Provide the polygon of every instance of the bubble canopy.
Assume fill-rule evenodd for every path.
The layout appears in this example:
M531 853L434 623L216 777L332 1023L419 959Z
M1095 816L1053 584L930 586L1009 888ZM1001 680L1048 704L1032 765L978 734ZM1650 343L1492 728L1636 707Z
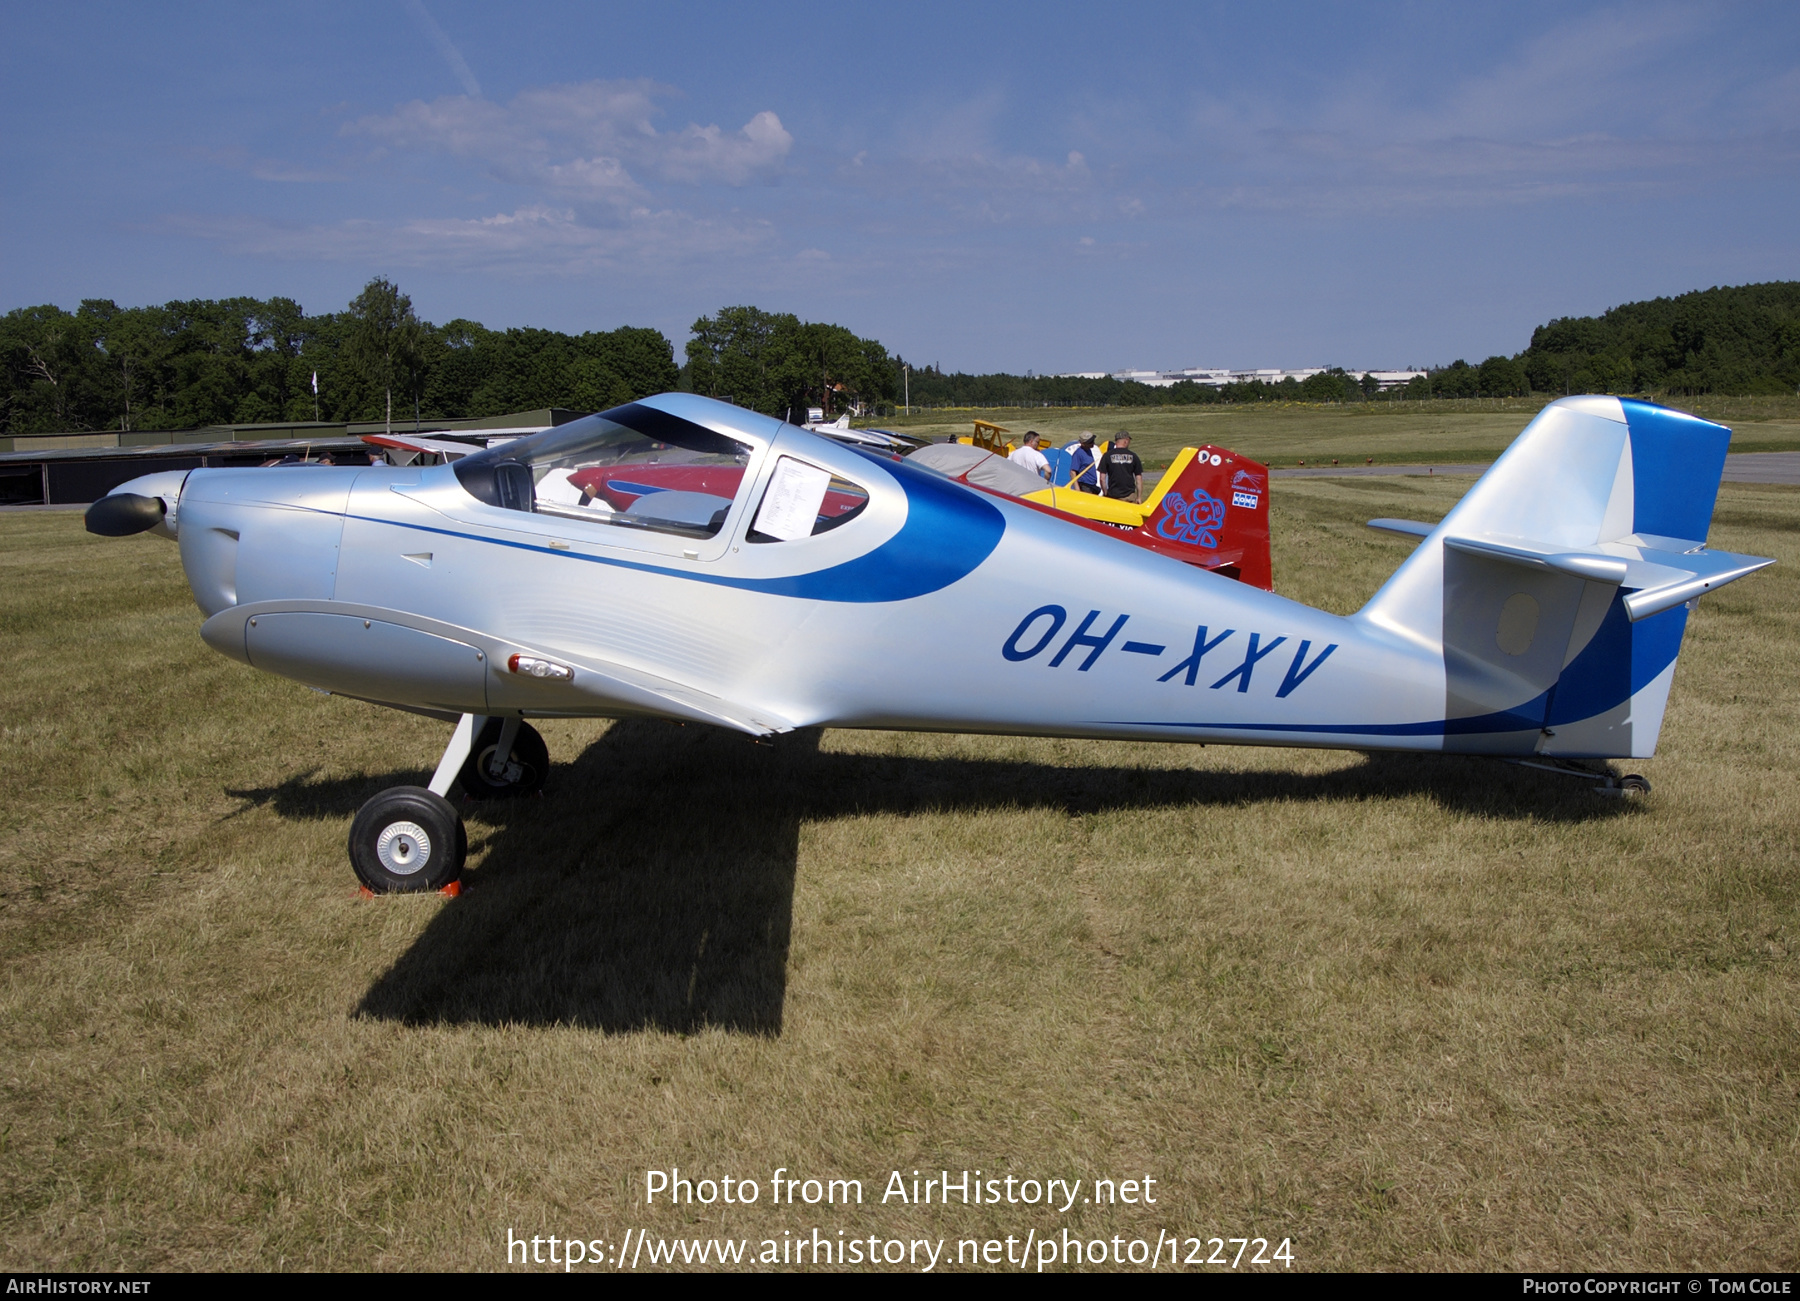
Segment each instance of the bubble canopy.
M493 507L552 515L589 523L706 538L716 536L745 484L745 473L756 446L639 402L467 456L453 464L455 475L468 493Z

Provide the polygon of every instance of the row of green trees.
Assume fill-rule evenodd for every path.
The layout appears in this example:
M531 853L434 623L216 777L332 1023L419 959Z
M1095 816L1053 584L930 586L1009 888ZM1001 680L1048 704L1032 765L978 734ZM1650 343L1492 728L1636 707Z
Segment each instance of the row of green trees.
M802 322L793 314L769 313L752 306L735 306L698 319L691 328L681 385L687 390L707 396L726 397L743 406L780 417L794 411L803 420L807 407L821 408L828 418L845 409L878 410L891 406L900 393L902 363L875 340L860 338L840 325Z
M819 406L830 416L849 408L881 414L904 400L923 407L1202 405L1278 401L1349 402L1598 392L1785 394L1800 388L1800 281L1722 288L1620 306L1598 317L1560 318L1538 328L1524 353L1438 367L1399 390L1382 391L1371 377L1332 369L1297 382L1155 387L1112 379L944 372L934 365L918 368L845 328L743 305L697 319L679 371L668 339L654 329L629 327L574 335L539 329L492 330L463 318L438 326L418 319L407 296L386 279L375 279L343 311L310 316L288 298L197 300L125 309L108 300L85 300L74 313L51 305L14 310L0 320L0 431L18 433L90 429L145 430L309 419L360 420L473 417L550 407L592 411L679 387L779 416Z
M1529 348L1513 357L1494 355L1476 365L1460 359L1412 380L1404 388L1382 392L1371 378L1333 369L1301 381L1286 379L1272 385L1260 381L1216 387L1183 383L1160 389L1112 379L940 373L934 366L911 372L911 401L925 406L1094 405L1135 406L1291 401L1336 402L1438 398L1490 398L1581 393L1772 394L1800 392L1800 282L1775 282L1702 291L1619 306L1598 317L1558 318L1534 330Z
M1459 358L1447 367L1437 368L1410 381L1398 395L1405 399L1442 398L1494 398L1527 396L1533 391L1526 369L1521 360L1495 355L1474 366Z
M290 298L197 300L123 309L108 300L85 300L74 313L51 305L20 309L0 318L0 429L10 434L75 430L151 430L276 421L414 419L476 417L549 407L598 410L678 386L678 374L669 340L657 330L631 327L573 335L538 329L493 330L461 318L440 326L419 320L407 295L385 279L376 279L341 312L309 315Z
M1788 394L1800 389L1800 282L1774 282L1733 287L1721 287L1619 306L1597 317L1559 318L1534 330L1530 346L1520 357L1534 391L1549 393L1594 392L1658 392L1674 394Z

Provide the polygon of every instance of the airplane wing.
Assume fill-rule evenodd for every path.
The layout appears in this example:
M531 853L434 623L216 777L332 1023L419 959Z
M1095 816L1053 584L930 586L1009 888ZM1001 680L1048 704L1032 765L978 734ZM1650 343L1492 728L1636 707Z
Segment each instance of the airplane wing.
M811 431L845 444L898 455L904 455L927 444L927 440L910 435L875 429L852 429L841 421L830 425L808 425L804 427Z
M449 460L483 451L483 447L451 440L407 435L370 434L361 436L361 441L372 446L439 455Z
M1368 521L1368 527L1378 530L1421 539L1429 535L1436 526L1425 522L1383 517Z
M1039 476L1004 457L967 443L930 444L907 457L910 464L923 466L956 480L1019 498L1045 486Z

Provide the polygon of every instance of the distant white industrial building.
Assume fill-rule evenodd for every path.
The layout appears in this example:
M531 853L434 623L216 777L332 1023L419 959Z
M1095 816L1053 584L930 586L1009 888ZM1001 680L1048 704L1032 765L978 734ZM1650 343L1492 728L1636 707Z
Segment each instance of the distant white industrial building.
M1218 388L1226 385L1259 381L1272 386L1290 378L1298 382L1325 371L1322 367L1293 369L1267 368L1243 370L1224 368L1195 368L1167 371L1145 370L1123 370L1116 372L1080 372L1057 377L1092 379L1112 378L1124 382L1136 382L1152 387L1170 387L1183 381ZM1350 376L1359 377L1365 374L1372 376L1383 390L1404 386L1412 379L1427 374L1422 370L1362 370L1355 368L1344 368Z

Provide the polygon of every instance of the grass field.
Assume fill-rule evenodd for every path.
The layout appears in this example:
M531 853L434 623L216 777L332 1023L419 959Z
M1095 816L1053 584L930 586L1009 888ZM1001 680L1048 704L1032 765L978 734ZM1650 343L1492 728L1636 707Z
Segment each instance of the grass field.
M936 439L969 434L975 417L997 422L1018 434L1034 428L1058 446L1090 429L1105 438L1121 428L1132 431L1134 448L1152 469L1163 469L1181 447L1211 442L1274 465L1291 466L1302 458L1311 466L1337 458L1344 464L1447 464L1484 462L1498 455L1548 398L1398 402L1343 405L1278 404L1204 407L953 410L924 412L869 423ZM1800 397L1713 397L1690 400L1669 399L1668 404L1734 426L1733 451L1800 450Z
M773 1240L794 1236L978 1239L1051 1235L1288 1238L1299 1268L1792 1269L1800 1258L1800 687L1792 668L1800 601L1800 489L1726 485L1712 541L1783 562L1704 601L1687 638L1648 798L1611 802L1544 773L1457 759L827 731L763 747L707 729L643 723L546 725L556 768L546 797L514 807L468 806L472 858L464 897L358 898L343 852L350 816L379 787L426 780L447 729L261 676L204 648L172 545L88 538L74 513L0 517L4 812L0 859L0 1259L6 1269L501 1268L511 1232L619 1242L626 1231ZM1274 493L1277 587L1335 611L1356 609L1407 546L1360 527L1372 515L1436 519L1470 481L1284 479ZM882 1205L889 1172L979 1169L994 1177L1156 1179L1155 1206ZM761 1180L756 1206L645 1206L645 1170ZM863 1205L770 1205L775 1168L794 1178L860 1178Z

